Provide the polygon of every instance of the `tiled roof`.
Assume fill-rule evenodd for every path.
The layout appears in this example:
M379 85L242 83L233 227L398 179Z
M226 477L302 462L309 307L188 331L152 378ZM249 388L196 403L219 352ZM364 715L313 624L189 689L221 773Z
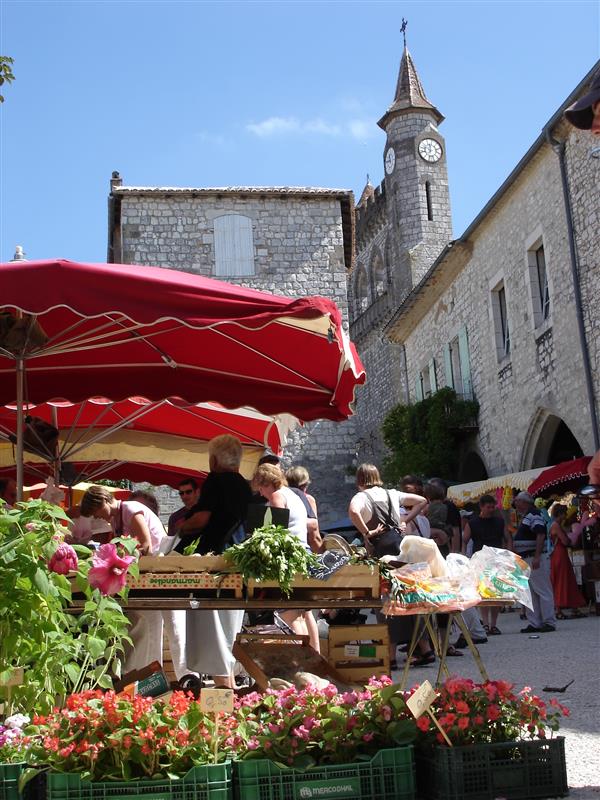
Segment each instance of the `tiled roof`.
M438 124L443 121L444 117L439 111L428 99L411 56L406 46L402 56L396 90L393 104L388 109L378 124L383 128L391 115L409 110L422 108L433 111Z
M131 186L115 186L112 190L112 194L148 194L152 195L163 194L186 194L209 195L220 194L235 195L239 194L317 196L336 197L351 195L351 191L347 189L338 189L314 187L278 186L239 186L217 187L153 187Z

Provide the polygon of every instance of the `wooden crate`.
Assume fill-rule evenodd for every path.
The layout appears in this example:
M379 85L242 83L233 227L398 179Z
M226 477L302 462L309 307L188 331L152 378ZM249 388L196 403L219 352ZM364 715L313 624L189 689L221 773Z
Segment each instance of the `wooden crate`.
M234 570L221 555L187 556L175 553L164 556L141 556L139 560L139 573L150 572L154 573L173 572L190 572L194 573L205 572L230 572Z
M239 633L232 652L261 690L266 691L270 678L280 678L292 683L296 672L307 672L332 681L340 685L344 683L342 676L333 668L331 664L310 646L308 636L277 634L251 634Z
M159 573L152 573L146 572L140 574L138 578L128 575L127 580L128 587L133 590L202 590L214 592L223 591L236 598L242 598L243 592L243 580L240 574L235 574L220 575L206 572L194 573L165 572Z
M390 675L389 648L389 633L387 625L383 624L375 625L339 626L329 626L328 659L333 668L347 681L353 683L365 683L373 676ZM357 655L353 652L356 646L360 649ZM361 645L365 653L361 655L360 651Z
M315 593L337 597L343 597L360 594L369 597L378 599L380 595L380 578L378 569L372 569L369 565L347 565L341 568L325 581L297 576L293 583L293 596L311 599L311 595ZM269 594L278 592L279 584L275 581L260 581L248 579L248 598L250 599L263 590L267 590Z

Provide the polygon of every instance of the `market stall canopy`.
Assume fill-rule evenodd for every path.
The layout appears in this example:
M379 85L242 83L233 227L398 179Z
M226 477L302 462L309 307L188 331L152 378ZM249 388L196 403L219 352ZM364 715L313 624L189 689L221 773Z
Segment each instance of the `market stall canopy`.
M576 492L585 485L589 483L587 468L592 456L586 456L567 461L544 469L529 486L528 490L533 496L548 497L552 495L564 494L568 492Z
M60 489L66 492L70 489L72 493L72 501L73 505L78 505L83 495L93 484L82 482L71 487L65 486L59 486ZM40 497L47 487L45 483L38 483L24 487L24 499L35 499ZM131 490L118 487L105 486L105 488L116 498L120 500L125 500L131 495Z
M245 404L268 414L290 413L304 421L318 419L344 420L353 413L355 387L366 379L362 365L343 328L340 312L333 302L322 297L284 298L169 269L126 265L84 264L60 260L0 264L0 403L41 403L56 399L80 401L95 395L107 395L114 401L138 394L156 401L175 395L191 403L213 401L232 409ZM15 374L24 371L25 380L23 399L18 398Z
M505 487L517 489L520 491L526 491L533 480L538 477L545 468L536 468L531 470L503 475L497 476L480 481L455 485L448 487L448 498L454 501L463 502L474 501L483 495Z

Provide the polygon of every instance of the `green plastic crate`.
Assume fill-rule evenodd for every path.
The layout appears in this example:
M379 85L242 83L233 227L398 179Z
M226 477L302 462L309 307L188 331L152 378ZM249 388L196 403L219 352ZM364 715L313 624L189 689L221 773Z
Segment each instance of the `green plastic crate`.
M232 774L230 761L215 765L197 766L193 768L180 780L144 780L95 782L83 781L78 774L60 773L48 773L47 800L232 800Z
M15 764L0 764L0 800L20 800L21 796L18 790L18 783L21 772L25 768L25 764L21 763Z
M568 796L568 789L563 736L551 739L451 747L438 747L426 752L417 750L416 757L418 795L425 800L494 800L500 797L506 800L531 800L535 798L552 798Z
M413 750L412 746L382 750L370 761L336 765L327 765L311 768L305 771L283 768L268 760L251 760L236 762L234 768L234 782L236 798L240 800L343 800L350 798L357 800L412 800L415 796L415 784Z

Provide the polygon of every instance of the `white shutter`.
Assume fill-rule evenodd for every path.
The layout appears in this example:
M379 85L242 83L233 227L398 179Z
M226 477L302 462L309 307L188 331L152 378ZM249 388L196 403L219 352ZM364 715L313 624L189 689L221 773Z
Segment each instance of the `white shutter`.
M214 221L215 275L220 276L241 276L254 274L254 251L252 227L252 220L247 217L235 214L218 216Z
M451 388L454 388L451 354L450 345L446 344L444 347L444 355L445 377L445 385Z
M460 363L463 387L462 387L464 399L471 399L473 395L472 387L469 352L467 327L463 326L459 332L458 338Z
M431 394L434 394L437 390L437 384L435 364L435 360L431 359L428 366L430 383Z

